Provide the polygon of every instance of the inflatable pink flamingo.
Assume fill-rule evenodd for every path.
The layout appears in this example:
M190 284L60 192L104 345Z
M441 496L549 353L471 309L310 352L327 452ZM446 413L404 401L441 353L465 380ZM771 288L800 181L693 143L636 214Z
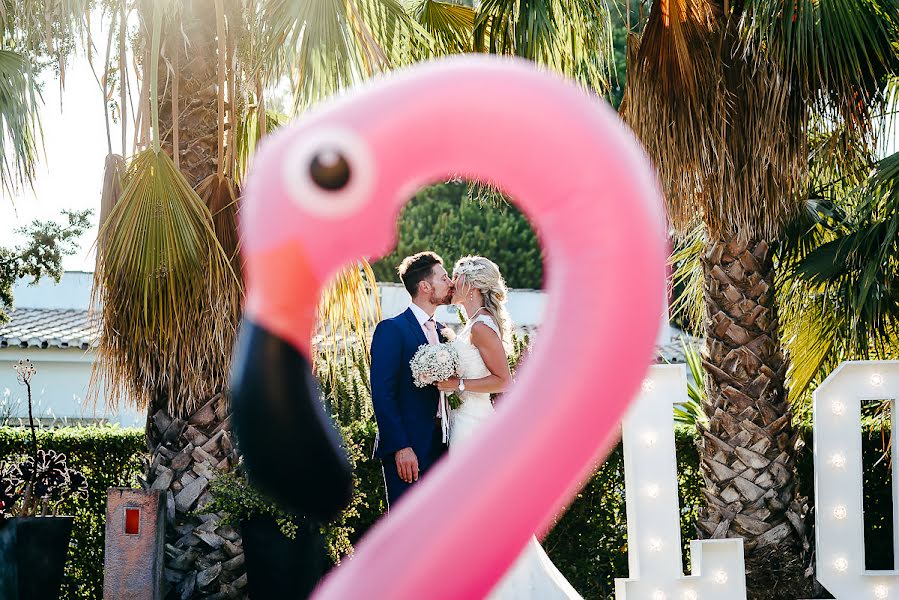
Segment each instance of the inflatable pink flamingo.
M328 599L454 599L483 597L511 564L532 533L545 527L615 442L617 426L650 363L663 304L666 239L664 213L654 174L640 148L612 110L571 84L520 61L485 57L459 57L410 68L318 109L266 140L252 167L240 218L246 265L247 305L234 379L235 424L251 475L292 506L322 515L338 510L349 492L346 466L309 381L308 364L316 303L322 286L341 268L362 256L375 259L395 246L396 218L405 202L423 186L455 176L492 182L504 188L534 224L545 250L547 303L540 338L528 363L481 437L440 463L358 545L355 556L336 569L315 594Z

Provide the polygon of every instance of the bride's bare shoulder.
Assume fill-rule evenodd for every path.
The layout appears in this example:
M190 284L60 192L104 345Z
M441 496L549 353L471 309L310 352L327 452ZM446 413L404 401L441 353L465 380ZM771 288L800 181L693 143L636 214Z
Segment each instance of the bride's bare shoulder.
M472 324L471 331L472 341L477 345L478 341L490 339L499 339L499 333L495 323L492 318L488 317L482 319L480 318Z

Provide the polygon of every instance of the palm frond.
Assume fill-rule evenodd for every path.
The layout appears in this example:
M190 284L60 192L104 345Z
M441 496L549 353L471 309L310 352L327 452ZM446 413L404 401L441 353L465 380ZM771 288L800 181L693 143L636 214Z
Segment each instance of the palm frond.
M122 156L114 154L108 154L105 160L103 183L101 195L101 205L98 225L102 233L97 237L97 261L104 250L107 240L107 236L104 229L104 224L121 197L126 171L126 165Z
M611 19L608 7L604 0L485 0L479 7L475 23L475 51L519 56L572 78L588 89L599 94L609 92L614 61L611 32Z
M238 185L242 182L242 177L246 173L258 143L262 136L259 125L259 110L258 105L252 105L241 116L237 123L235 140L236 164L235 173ZM289 117L284 114L263 109L266 123L266 132L270 133L289 122Z
M231 260L236 272L239 274L239 243L237 227L237 215L239 208L239 195L231 181L224 175L212 174L196 186L196 192L209 210L213 221L213 226L217 239L225 254Z
M674 419L676 423L692 426L702 425L707 427L708 419L703 410L705 399L705 389L703 385L705 374L700 353L694 344L688 344L682 337L681 342L684 353L688 370L687 386L688 390L688 400L683 403L675 403L674 408Z
M895 0L830 0L826 2L803 0L787 3L776 0L749 3L742 17L743 35L749 46L760 49L755 60L771 60L781 64L786 75L798 89L797 95L810 105L812 111L838 127L842 134L842 146L847 148L851 146L873 148L876 134L872 112L883 105L885 79L899 70L899 52L895 49L899 39L899 2Z
M840 219L827 224L828 233L821 236L822 243L805 254L785 276L780 293L785 337L793 364L790 374L792 392L799 393L824 371L842 360L878 358L892 358L899 353L896 336L899 332L899 152L882 160L864 184L853 192L850 212Z
M412 18L397 0L312 0L308 2L295 2L291 0L271 0L259 6L257 46L252 53L258 62L255 68L265 71L267 80L274 81L284 75L292 77L295 93L294 109L298 111L373 75L407 63L425 54L430 42L429 36Z
M657 165L665 189L673 224L682 232L702 223L713 238L774 239L801 213L810 178L809 156L813 147L822 157L861 164L873 146L871 107L882 106L884 85L896 68L896 0L839 0L825 3L803 0L787 5L776 0L721 5L705 0L653 3L644 33L632 38L623 113ZM810 134L817 134L825 144L810 146ZM893 11L876 24L877 15Z
M796 219L788 223L778 241L776 252L778 264L778 277L787 280L795 278L797 269L801 269L801 262L825 245L836 238L838 229L846 218L845 208L846 202L844 197L838 201L830 199L836 192L831 189L821 191L824 198L810 198L806 201L804 209ZM827 186L831 188L839 185L838 183Z
M669 310L673 319L678 317L690 327L693 334L699 334L703 321L704 310L703 295L703 288L704 282L701 258L705 248L705 233L702 228L697 227L677 245L669 260L669 264L673 267L672 284L679 292Z
M691 0L687 2L653 2L644 30L627 36L627 78L620 113L641 141L657 168L668 200L668 213L673 225L684 234L714 216L714 195L721 186L721 181L711 173L719 173L719 152L725 147L726 118L721 109L722 77L715 41L720 37L720 27L708 2L704 0Z
M34 177L35 167L42 145L42 134L39 118L40 96L30 60L23 54L9 50L0 49L0 180L3 191L12 195L15 190L24 185L29 185Z
M465 53L473 50L475 11L467 6L432 0L421 0L412 8L412 13L416 21L431 35L435 42L434 49L436 55L444 55Z
M186 416L224 387L234 331L234 298L220 291L234 285L236 277L215 236L210 212L165 153L150 148L135 156L129 166L122 195L100 232L107 241L99 255L94 288L101 335L92 379L91 394L97 394L102 386L108 403L112 405L125 398L144 408L154 400L166 402L173 415Z
M802 395L822 371L829 370L841 362L840 353L834 351L839 345L844 328L840 322L843 315L838 312L841 307L831 305L821 292L811 292L805 285L793 285L784 292L793 295L802 294L782 305L781 318L783 343L790 356L790 363L787 376L790 395L794 400Z
M364 360L367 364L370 358L368 341L370 325L381 320L381 314L377 283L369 263L363 260L356 265L347 268L340 272L324 290L319 301L317 319L319 331L316 337L318 350L330 362L352 361L353 357L352 351L353 345L362 342ZM330 374L322 374L330 378Z
M88 25L90 8L94 3L90 0L16 0L7 7L1 31L5 34L7 46L13 46L33 56L46 56L55 59L59 68L63 70L66 59L78 46Z

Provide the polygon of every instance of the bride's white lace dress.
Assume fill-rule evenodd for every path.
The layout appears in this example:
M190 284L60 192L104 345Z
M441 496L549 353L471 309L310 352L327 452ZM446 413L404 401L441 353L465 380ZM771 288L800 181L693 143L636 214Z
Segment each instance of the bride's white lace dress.
M492 600L516 600L525 599L556 600L582 599L581 597L553 564L536 539L532 537L514 564L493 589L488 597ZM451 413L451 425L449 447L451 452L475 436L478 430L495 412L489 394L465 391L462 395L463 404ZM483 322L499 334L499 328L490 316L480 315L469 321L453 342L460 355L462 379L478 379L490 374L477 348L470 343L471 330L475 323Z

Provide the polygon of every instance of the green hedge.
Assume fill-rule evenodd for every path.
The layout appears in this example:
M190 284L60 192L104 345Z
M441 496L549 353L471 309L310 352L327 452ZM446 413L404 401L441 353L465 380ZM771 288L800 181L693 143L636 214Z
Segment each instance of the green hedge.
M90 481L89 498L68 508L77 517L63 591L63 598L102 598L103 533L106 488L116 486L135 486L144 447L143 432L135 429L85 428L40 431L40 446L66 452L73 467L82 470ZM543 542L549 555L562 572L586 598L608 598L613 592L614 578L628 575L625 496L622 454L619 445L580 492ZM892 516L891 471L888 458L874 465L882 455L883 441L879 432L872 431L865 436L866 491L865 504L868 569L886 569L892 566ZM344 429L354 447L361 450L356 472L359 479L356 513L328 533L337 541L348 533L354 543L383 514L386 507L380 463L370 457L375 435L375 425L369 421L350 424ZM695 434L683 427L676 432L685 569L689 560L686 550L689 540L695 538L694 527L696 511L701 501L701 480ZM25 429L0 428L0 458L24 451L28 444ZM812 452L806 450L799 455L801 492L813 500Z
M137 476L142 472L141 461L146 447L143 430L112 427L86 427L80 428L46 429L37 431L39 448L52 449L67 454L69 466L81 471L87 479L89 487L87 499L72 499L62 504L60 514L75 515L74 528L66 565L65 577L61 591L61 598L72 599L102 598L105 517L107 489L111 487L138 487ZM3 427L0 431L0 461L30 450L30 437L28 429Z
M450 272L455 261L467 254L484 255L498 264L510 288L542 288L543 273L542 254L538 239L528 220L515 206L502 203L493 205L469 199L467 183L445 183L422 189L406 206L397 220L398 238L397 246L393 252L372 265L377 281L399 283L396 268L404 257L426 250L432 250L442 257Z

